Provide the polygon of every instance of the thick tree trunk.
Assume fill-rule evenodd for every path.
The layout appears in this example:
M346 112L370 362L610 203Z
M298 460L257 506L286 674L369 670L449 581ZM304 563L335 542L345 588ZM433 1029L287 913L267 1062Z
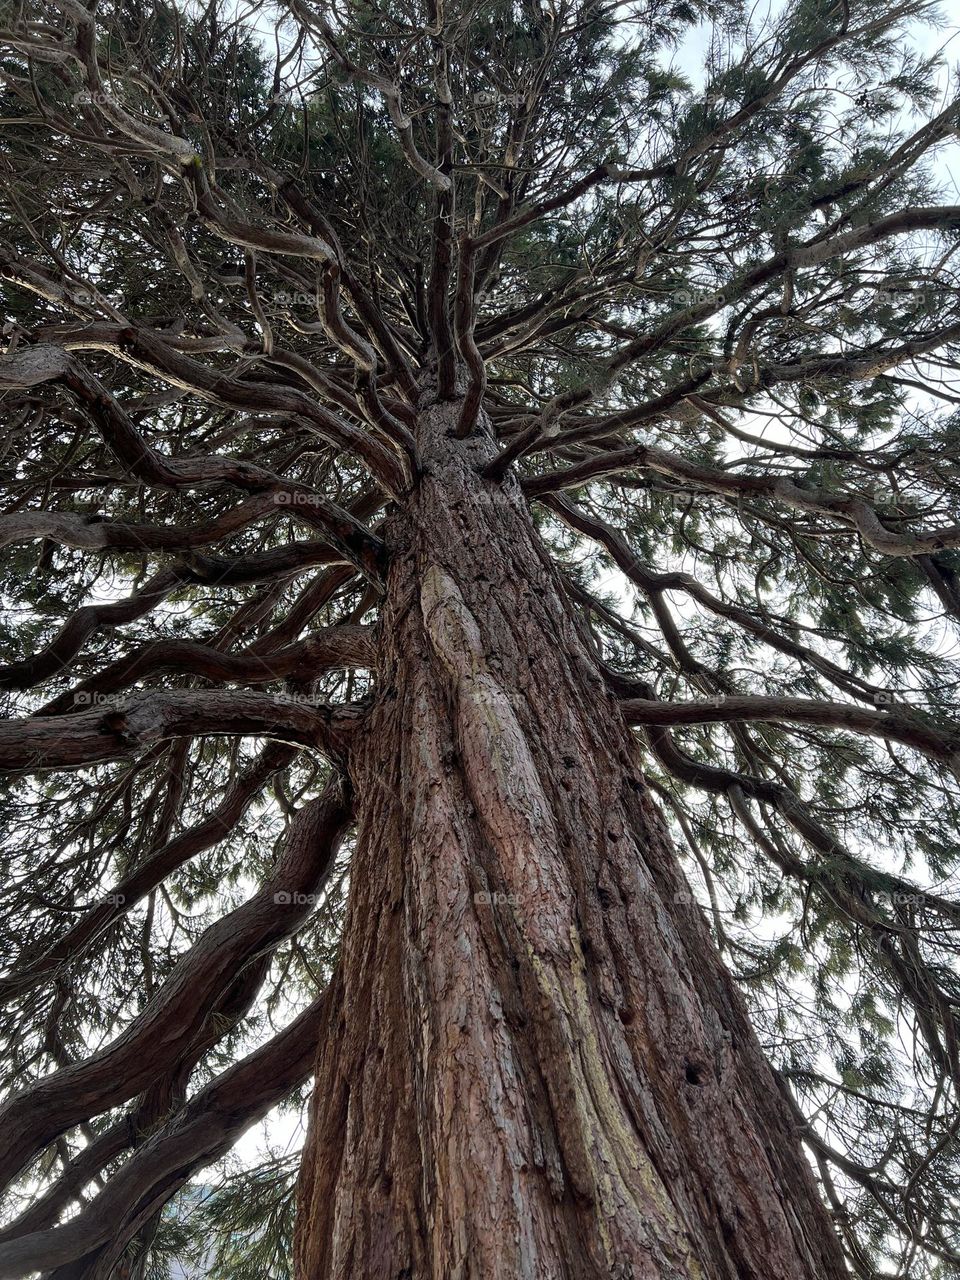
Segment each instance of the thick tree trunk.
M834 1234L801 1151L792 1120L682 876L661 818L643 785L633 743L541 550L515 482L488 483L477 472L493 449L487 438L454 439L457 405L426 406L418 430L427 473L388 535L393 558L383 622L379 704L351 762L361 814L343 949L322 1044L301 1181L296 1257L298 1280L571 1280L703 1277L709 1280L831 1280L846 1274Z

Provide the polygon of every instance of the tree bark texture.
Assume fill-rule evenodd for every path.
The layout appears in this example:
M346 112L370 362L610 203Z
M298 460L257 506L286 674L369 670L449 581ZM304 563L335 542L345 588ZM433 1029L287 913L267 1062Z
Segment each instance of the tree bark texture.
M359 803L357 842L341 962L330 993L300 1184L296 1258L298 1280L821 1280L847 1275L837 1241L802 1151L794 1121L680 871L664 822L644 785L633 740L542 550L517 481L485 481L478 473L494 452L486 435L455 439L458 403L423 405L417 431L426 470L412 499L391 520L385 534L392 558L383 613L378 703L348 762Z

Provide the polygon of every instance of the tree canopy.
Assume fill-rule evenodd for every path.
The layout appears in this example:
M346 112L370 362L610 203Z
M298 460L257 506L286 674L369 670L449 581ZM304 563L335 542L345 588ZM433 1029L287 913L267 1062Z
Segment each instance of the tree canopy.
M375 699L376 624L389 556L381 523L416 482L420 465L412 429L423 387L465 393L457 433L492 429L500 450L487 478L516 477L609 682L635 727L645 775L672 824L689 881L786 1091L856 1275L951 1276L960 1264L958 807L960 558L960 209L949 181L960 121L954 76L930 34L943 16L925 0L797 0L764 16L738 0L521 0L175 5L6 2L0 22L0 269L4 298L0 676L4 891L0 900L0 1077L6 1094L8 1225L0 1230L0 1273L63 1276L118 1219L136 1224L126 1256L143 1273L215 1243L217 1277L285 1276L292 1155L243 1169L227 1155L242 1128L276 1106L300 1107L349 884L351 798L330 761ZM196 1170L224 1189L176 1214L161 1208ZM319 868L302 851L319 838L329 856Z

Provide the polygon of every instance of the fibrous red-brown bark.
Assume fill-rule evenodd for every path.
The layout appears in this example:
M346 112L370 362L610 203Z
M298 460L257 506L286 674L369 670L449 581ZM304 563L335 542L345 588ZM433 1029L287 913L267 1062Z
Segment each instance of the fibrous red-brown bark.
M483 435L457 440L458 404L425 405L418 428L426 468L414 496L386 530L392 561L381 634L380 698L350 754L360 824L341 962L330 995L300 1186L296 1263L299 1280L388 1277L416 1280L704 1279L827 1280L847 1274L791 1117L684 881L664 825L643 784L631 736L542 552L518 484L480 478L493 449Z

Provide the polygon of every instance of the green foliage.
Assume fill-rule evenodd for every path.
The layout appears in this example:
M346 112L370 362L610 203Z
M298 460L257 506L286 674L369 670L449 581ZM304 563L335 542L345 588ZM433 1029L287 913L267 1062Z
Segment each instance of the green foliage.
M546 436L516 467L525 478L634 444L685 460L715 476L701 482L638 464L570 491L582 512L618 531L647 575L673 575L659 593L538 504L533 518L609 668L663 701L786 696L898 712L947 732L956 718L960 551L885 555L856 531L848 504L866 505L889 533L954 528L960 508L957 223L870 241L747 284L761 263L874 226L891 212L947 202L936 158L956 134L945 67L908 45L925 5L795 0L763 26L736 0L562 8L500 1L453 13L446 68L455 102L455 236L476 235L583 182L583 194L522 225L479 259L476 336L488 358L488 412L505 441L540 421L556 397L572 397L559 446ZM935 1279L957 1264L957 956L958 786L952 771L900 742L787 718L680 728L672 739L701 782L683 777L646 741L644 761L725 960L741 984L767 1051L810 1119L807 1140L858 1275ZM312 363L335 408L362 423L363 378L317 319L321 273L311 259L244 248L213 230L175 164L103 124L73 62L27 60L23 46L2 54L0 258L12 347L97 324L146 329L216 372L218 386L290 386L266 339ZM258 8L246 23L225 9L101 4L99 53L113 97L142 125L176 134L196 149L217 202L245 224L305 234L282 194L287 180L309 195L317 234L337 241L413 367L430 363L429 288L438 199L409 163L384 98L296 26L283 6ZM91 629L74 657L10 688L6 715L38 712L137 649L189 639L234 652L377 616L374 595L354 576L312 605L319 569L247 581L229 569L319 536L283 507L197 546L73 549L51 539L7 545L0 560L0 662L7 668L46 651L77 612L131 596L172 566L180 576L152 610ZM0 896L0 963L27 966L120 880L210 814L236 779L257 766L262 742L214 738L166 741L128 762L10 777L0 790L5 888ZM127 1029L208 926L249 897L275 863L294 813L326 784L329 767L305 752L258 783L242 816L0 1013L0 1078L10 1091L89 1054ZM198 530L228 516L250 495L232 486L144 484L60 388L10 398L5 513L67 511L100 523ZM292 416L235 411L134 359L115 359L122 337L76 348L155 451L166 458L231 455L348 506L368 491L370 476L356 458ZM249 1168L220 1160L132 1243L127 1261L149 1280L185 1260L218 1280L283 1280L288 1274L295 1152ZM348 886L349 846L308 924L272 952L259 996L199 1058L185 1087L190 1096L302 1009L333 972ZM344 59L397 82L414 143L426 157L437 149L437 76L427 17L413 6L354 2L337 30ZM12 1214L123 1112L69 1133L10 1195ZM363 703L367 677L333 672L299 684L279 675L257 688L335 703ZM715 477L787 481L808 503L757 490L728 495ZM161 670L148 687L207 690L215 680ZM626 345L654 336L647 356L608 367ZM691 385L666 411L638 414L659 397ZM598 166L644 174L588 183ZM704 36L702 67L684 48Z

